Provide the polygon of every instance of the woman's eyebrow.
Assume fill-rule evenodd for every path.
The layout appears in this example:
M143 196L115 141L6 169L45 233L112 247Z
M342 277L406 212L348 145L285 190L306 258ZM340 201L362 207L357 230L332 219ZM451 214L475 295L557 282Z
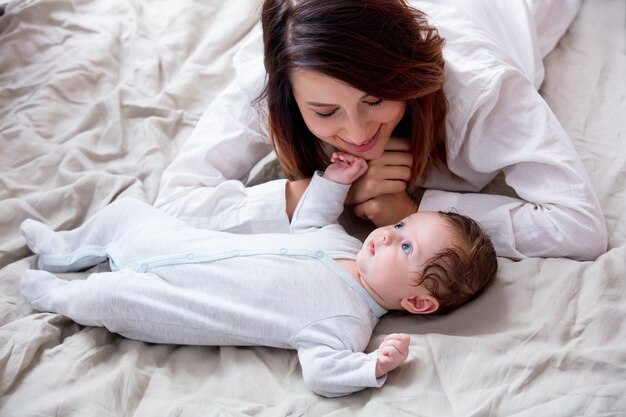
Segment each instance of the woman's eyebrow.
M326 107L339 106L336 104L324 103L312 101L305 101L305 104L315 107ZM368 97L376 97L368 93L366 93L360 97L359 96L359 100L362 100Z
M338 105L325 103L311 102L308 101L304 103L306 104L314 107L331 107L336 106Z

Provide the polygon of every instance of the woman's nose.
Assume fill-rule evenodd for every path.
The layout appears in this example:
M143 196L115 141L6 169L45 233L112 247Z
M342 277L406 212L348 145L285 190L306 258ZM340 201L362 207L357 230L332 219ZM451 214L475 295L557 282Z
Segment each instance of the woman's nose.
M367 130L367 123L361 116L355 115L348 118L344 127L344 135L343 139L349 142L357 145L361 145L365 143L370 139L369 134Z

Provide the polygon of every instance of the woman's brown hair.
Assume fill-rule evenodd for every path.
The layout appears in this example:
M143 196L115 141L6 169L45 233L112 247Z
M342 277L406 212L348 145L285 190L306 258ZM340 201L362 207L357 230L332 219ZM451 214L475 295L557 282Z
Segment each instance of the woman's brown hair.
M268 76L266 85L258 100L266 99L271 139L282 167L290 179L312 176L315 170L324 169L328 162L322 143L307 128L293 96L290 77L295 69L306 69L324 74L381 99L407 102L406 112L393 134L411 139L414 161L411 185L416 180L424 178L433 165L446 166L446 153L444 123L447 111L447 103L443 92L444 64L442 53L444 42L435 28L429 25L423 13L408 6L404 0L264 0L262 12L265 66Z

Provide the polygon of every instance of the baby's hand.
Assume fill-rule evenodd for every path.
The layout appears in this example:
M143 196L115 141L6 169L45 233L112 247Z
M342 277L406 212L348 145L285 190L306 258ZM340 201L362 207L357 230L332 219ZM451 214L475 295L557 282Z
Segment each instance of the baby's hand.
M378 348L377 354L376 377L379 378L401 365L405 361L408 356L409 350L410 337L406 334L400 333L395 333L387 336Z
M349 154L341 152L334 152L331 157L331 164L326 169L324 173L324 177L332 181L343 184L351 184L367 170L367 164L365 160L359 157Z

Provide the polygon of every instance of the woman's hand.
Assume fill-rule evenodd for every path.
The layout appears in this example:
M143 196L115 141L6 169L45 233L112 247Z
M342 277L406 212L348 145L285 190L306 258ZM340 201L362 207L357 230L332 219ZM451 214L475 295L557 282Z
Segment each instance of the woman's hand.
M371 221L377 226L384 226L395 223L417 210L417 206L411 199L407 193L407 182L410 178L413 159L410 149L410 144L407 139L397 138L391 138L387 145L383 154L380 158L368 161L368 170L354 182L347 197L346 204L353 206L354 213L362 219Z
M359 218L370 221L379 227L397 223L402 219L417 211L417 205L409 196L405 190L399 193L386 194L373 198L362 203L358 204L353 207L354 212Z
M363 203L371 199L387 194L393 194L402 192L407 189L407 182L411 176L411 169L413 158L410 149L410 144L408 140L399 138L391 138L387 145L383 154L380 158L368 161L368 169L362 176L353 183L346 200L346 204L351 205Z

